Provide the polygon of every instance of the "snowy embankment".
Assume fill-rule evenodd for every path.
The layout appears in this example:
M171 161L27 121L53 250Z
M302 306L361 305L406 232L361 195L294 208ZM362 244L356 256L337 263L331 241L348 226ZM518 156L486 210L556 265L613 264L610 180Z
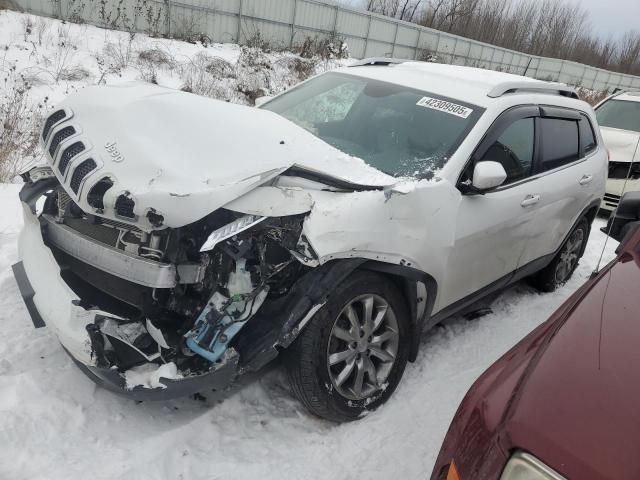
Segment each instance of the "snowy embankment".
M252 105L257 97L276 94L310 76L352 62L334 57L347 55L347 50L336 50L332 43L310 42L300 56L291 52L264 50L265 46L257 47L242 47L232 44L214 44L192 43L75 24L0 9L0 181L10 181L25 163L37 162L41 154L36 135L42 119L67 95L90 85L100 84L117 85L125 82L142 81L235 103Z
M533 328L543 321L587 278L598 260L605 238L598 229L604 221L597 220L587 252L571 282L555 293L542 295L521 284L509 290L494 303L494 313L473 321L457 319L425 335L417 363L410 364L398 389L386 406L357 422L338 426L313 418L292 397L278 365L261 375L245 379L223 398L208 396L205 401L188 399L159 404L131 402L98 388L73 365L48 329L34 330L9 268L18 258L16 242L22 220L17 195L19 185L0 185L0 425L0 479L165 479L284 479L427 478L451 418L467 388L483 370ZM183 89L191 77L193 85L213 86L222 98L249 103L249 89L241 86L265 75L245 75L240 47L227 45L201 46L137 35L130 63L118 72L107 66L105 58L116 58L120 47L129 45L129 35L85 26L67 25L9 12L0 12L0 67L9 80L0 86L0 94L7 95L20 72L31 73L28 94L35 108L48 110L69 92L102 80L112 83L141 78L140 51L154 51L154 78L160 84ZM268 54L275 67L268 69L271 92L284 87L291 81L288 54ZM223 69L233 66L226 80L212 80L206 66L214 64ZM191 60L200 53L220 59L190 71ZM61 27L74 41L72 49L57 44ZM158 66L159 51L167 50L177 62ZM54 36L39 43L41 25ZM609 242L605 259L611 258L616 242ZM33 21L31 33L26 33L26 17ZM108 45L117 53L104 55Z

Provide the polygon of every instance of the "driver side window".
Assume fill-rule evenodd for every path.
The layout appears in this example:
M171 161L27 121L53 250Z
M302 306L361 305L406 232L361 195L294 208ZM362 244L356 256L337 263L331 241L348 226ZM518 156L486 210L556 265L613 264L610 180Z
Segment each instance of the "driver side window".
M504 183L504 185L518 181L528 177L532 174L534 153L535 131L535 118L525 118L516 121L508 127L486 152L482 159L488 161L494 161L502 164L507 174L507 178Z

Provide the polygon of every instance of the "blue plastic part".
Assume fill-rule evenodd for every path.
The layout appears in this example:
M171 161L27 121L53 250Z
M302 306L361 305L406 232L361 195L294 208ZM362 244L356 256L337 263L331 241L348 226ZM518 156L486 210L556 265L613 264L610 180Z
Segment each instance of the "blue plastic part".
M186 342L187 347L192 351L198 355L212 362L214 362L220 357L212 352L203 348L195 341L194 337L189 337Z
M227 349L229 343L244 325L248 319L241 321L235 321L226 315L218 325L211 325L207 319L207 315L213 308L208 305L203 310L196 321L194 327L187 335L186 345L192 351L198 355L212 362L218 361ZM217 329L208 345L202 343L204 339L211 328ZM224 342L219 340L224 337Z

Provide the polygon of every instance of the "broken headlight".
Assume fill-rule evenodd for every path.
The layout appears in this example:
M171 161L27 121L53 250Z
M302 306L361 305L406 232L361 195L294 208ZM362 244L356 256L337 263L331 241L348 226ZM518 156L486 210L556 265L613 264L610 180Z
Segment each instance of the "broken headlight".
M212 232L201 247L199 252L206 252L211 251L220 242L246 230L256 225L266 219L266 217L251 215L246 215Z

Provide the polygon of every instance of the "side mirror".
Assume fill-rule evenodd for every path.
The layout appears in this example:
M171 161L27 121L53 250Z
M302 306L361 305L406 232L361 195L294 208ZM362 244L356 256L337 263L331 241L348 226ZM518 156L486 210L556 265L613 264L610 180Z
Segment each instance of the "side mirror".
M255 106L258 107L262 106L264 104L273 98L272 96L263 96L255 99Z
M602 231L621 243L628 234L640 225L640 192L627 192L622 197L616 211L612 213L607 223L607 226L602 229Z
M475 166L473 174L472 185L474 190L480 193L494 189L503 184L507 177L507 174L502 164L494 161L480 161Z

